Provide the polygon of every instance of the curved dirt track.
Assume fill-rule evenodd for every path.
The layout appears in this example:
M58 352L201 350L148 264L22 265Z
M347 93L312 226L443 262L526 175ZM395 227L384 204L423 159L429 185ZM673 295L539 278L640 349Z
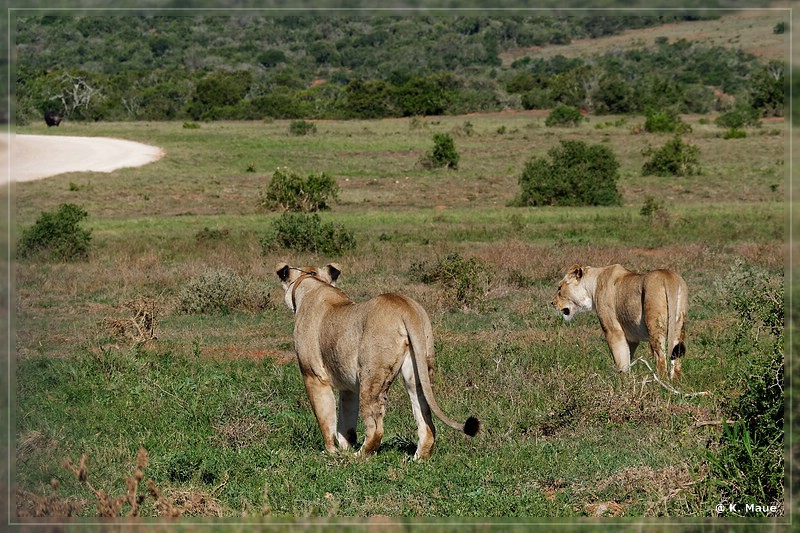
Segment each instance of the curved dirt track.
M83 137L48 135L11 135L0 138L0 167L4 176L3 183L10 179L14 181L31 181L69 172L91 171L96 172L110 172L121 168L141 166L159 159L164 154L160 148L132 141L101 137Z

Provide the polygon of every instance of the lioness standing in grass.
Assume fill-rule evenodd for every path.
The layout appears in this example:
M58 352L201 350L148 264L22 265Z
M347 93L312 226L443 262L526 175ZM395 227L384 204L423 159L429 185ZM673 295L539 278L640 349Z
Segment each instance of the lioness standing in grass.
M667 355L670 360L669 378L681 377L681 358L685 353L685 326L688 304L688 288L682 277L672 270L656 270L642 274L632 272L618 264L602 267L581 266L576 264L570 267L567 273L560 282L552 303L562 314L565 320L570 321L576 313L595 310L617 367L621 371L628 371L631 359L639 343L648 339L660 375L667 376Z
M285 291L285 302L295 314L294 342L297 356L307 393L322 433L326 450L334 454L337 445L344 450L355 446L357 418L360 412L366 435L358 454L367 454L377 450L383 435L383 421L388 390L398 373L402 373L418 428L418 444L414 458L430 457L434 444L435 432L431 410L447 425L473 437L479 429L478 419L470 417L463 426L445 416L434 399L429 376L429 368L433 363L434 349L431 323L425 310L416 302L400 294L384 294L358 305L334 285L340 273L337 265L297 268L281 262L275 269ZM338 419L333 388L339 391L339 412Z

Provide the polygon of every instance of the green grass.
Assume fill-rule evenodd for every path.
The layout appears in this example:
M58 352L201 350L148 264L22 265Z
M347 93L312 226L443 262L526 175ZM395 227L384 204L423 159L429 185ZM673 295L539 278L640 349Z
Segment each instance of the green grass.
M742 392L741 374L749 358L736 339L737 315L729 303L739 270L746 267L780 280L784 272L786 213L783 197L787 131L727 141L690 117L695 131L684 138L700 145L704 175L679 179L640 177L642 146L667 139L630 131L637 118L598 131L591 122L569 131L543 127L544 116L521 113L468 117L476 133L454 138L462 157L457 171L427 171L416 164L436 132L454 131L467 117L443 117L413 128L407 120L320 122L316 135L289 136L287 122L202 124L199 129L183 129L180 124L65 124L58 134L115 136L159 145L167 155L155 164L109 173L76 173L15 185L17 235L43 212L69 201L88 210L93 249L87 261L63 264L23 262L16 265L15 485L32 499L52 494L51 479L59 479L56 497L80 500L80 517L96 516L96 496L60 463L87 454L90 484L114 495L123 494L141 446L150 460L143 473L187 516L256 520L387 516L396 517L534 520L539 517L576 521L606 504L606 514L633 517L709 517L717 501L706 458L722 427L694 423L720 420L726 400ZM383 445L375 457L327 456L293 356L291 312L286 308L274 267L279 260L320 265L335 259L344 269L339 286L359 302L385 291L401 291L420 301L432 317L437 352L434 388L441 407L456 420L477 415L484 430L473 440L438 424L436 449L430 461L412 462L415 430L406 394L397 384L390 391ZM677 397L650 381L643 365L622 376L616 372L595 317L587 314L566 325L548 305L563 270L573 262L597 265L620 262L633 269L673 267L685 276L691 293L687 356L680 391L709 391L704 397ZM279 215L258 210L258 194L277 165L333 175L341 187L341 202L320 216L354 232L357 249L338 258L279 250L262 255L259 238ZM547 152L561 137L609 143L622 164L622 208L508 208L525 160ZM176 306L181 289L206 269L232 269L267 296L262 305L213 315L181 315ZM480 308L455 306L440 284L416 282L410 270L415 262L440 260L452 252L482 260L493 276ZM138 345L108 327L109 321L131 319L128 300L151 299L159 313L157 338ZM638 212L649 195L664 202L662 217L649 220ZM197 239L205 228L227 231L212 239ZM141 514L159 514L149 496ZM45 129L30 125L17 133L42 133Z

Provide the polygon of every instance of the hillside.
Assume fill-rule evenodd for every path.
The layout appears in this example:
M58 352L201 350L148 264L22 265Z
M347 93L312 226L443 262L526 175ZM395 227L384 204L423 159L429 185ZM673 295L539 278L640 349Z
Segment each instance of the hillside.
M57 111L72 121L328 119L364 119L415 116L455 115L505 110L550 109L562 104L604 114L643 113L652 108L681 113L704 113L728 110L719 105L718 94L725 93L764 116L782 116L786 40L785 11L753 11L722 16L566 14L431 16L148 16L20 16L16 29L16 123L38 122L46 111Z
M527 56L550 58L557 56L584 58L652 46L657 38L662 37L672 42L683 39L694 43L699 46L713 47L718 46L736 50L740 49L746 53L751 54L763 61L778 60L783 61L788 57L790 33L774 33L771 29L781 22L788 22L788 15L784 12L756 9L723 15L717 19L673 22L649 28L627 29L618 34L594 38L581 38L572 40L569 44L512 49L500 55L504 65L508 65L515 60Z

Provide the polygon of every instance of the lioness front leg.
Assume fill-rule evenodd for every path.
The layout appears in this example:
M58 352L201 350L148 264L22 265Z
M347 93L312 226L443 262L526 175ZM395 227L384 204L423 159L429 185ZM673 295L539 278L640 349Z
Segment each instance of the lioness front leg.
M314 413L317 419L323 438L325 447L328 452L332 454L336 452L335 438L336 428L336 409L335 396L333 390L329 384L322 381L315 375L303 375L305 387Z
M337 428L337 440L340 448L345 449L356 446L357 442L357 435L356 430L359 411L359 400L358 393L346 390L342 390L339 394L339 408Z

